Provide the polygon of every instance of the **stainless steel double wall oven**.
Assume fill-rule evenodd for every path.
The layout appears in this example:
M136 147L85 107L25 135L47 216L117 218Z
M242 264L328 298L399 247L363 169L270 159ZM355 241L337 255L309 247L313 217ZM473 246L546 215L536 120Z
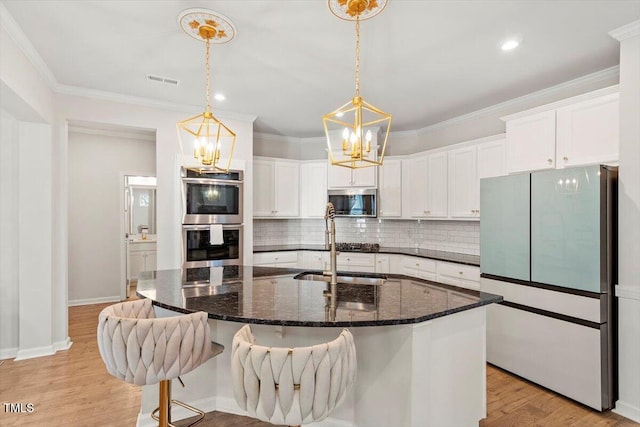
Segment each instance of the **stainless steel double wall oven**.
M227 173L216 171L203 171L197 172L183 168L181 172L182 178L182 206L183 218L182 222L183 264L185 268L229 265L242 265L243 235L243 171L231 171ZM221 242L214 237L215 233L221 235Z

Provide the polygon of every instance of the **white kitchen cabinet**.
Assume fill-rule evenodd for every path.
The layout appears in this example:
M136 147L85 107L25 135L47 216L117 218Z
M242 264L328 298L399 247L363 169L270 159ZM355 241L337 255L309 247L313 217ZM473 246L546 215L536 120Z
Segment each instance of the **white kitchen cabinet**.
M554 110L538 113L506 121L508 168L509 173L513 173L545 169L551 169L555 167L555 148L556 114Z
M157 267L157 258L156 241L136 241L136 242L127 242L127 280L137 280L141 272L146 271L155 271Z
M559 108L556 112L557 121L556 140L556 150L557 168L561 168L580 165L615 162L619 159L619 93L614 93L607 95Z
M328 164L328 188L331 189L350 188L354 187L369 188L376 188L377 184L377 171L378 167L375 166L358 169L351 169L346 167L333 165Z
M299 163L294 161L285 161L266 159L258 159L254 161L254 188L253 199L254 217L281 217L290 218L299 216Z
M475 290L480 290L480 267L442 261L438 260L437 263L437 272L436 281L443 283L462 287Z
M324 271L328 269L329 256L329 252L315 251L299 251L298 256L298 268L314 270L319 270Z
M448 208L447 204L448 194L448 176L447 172L448 168L448 153L445 151L411 159L408 163L410 168L411 204L411 216L415 218L446 218L448 214Z
M607 88L534 109L529 115L526 111L502 118L506 121L508 172L512 173L600 163L614 163L618 161L619 133L619 95L615 88ZM548 109L540 111L542 107Z
M376 265L375 258L375 254L371 254L352 252L342 252L337 255L337 270L341 271L362 272L369 272L371 273L375 272Z
M451 150L448 157L449 161L449 213L452 218L467 218L471 219L479 217L479 186L477 174L477 146L469 146Z
M402 260L402 274L403 274L428 280L436 280L436 273L437 269L435 260L409 256L404 256Z
M387 273L390 274L402 274L402 262L403 256L395 254L381 254L379 253L375 255L375 272L383 274Z
M278 251L276 252L262 252L254 253L253 260L253 265L256 266L283 267L297 268L298 264L298 251Z
M488 140L449 151L449 217L453 219L480 219L480 214L479 204L480 200L480 179L490 177L506 175L506 147L504 135L494 139Z
M324 217L327 200L327 177L328 161L322 161L320 162L302 163L300 166L301 185L300 183L300 216L306 218Z
M402 216L402 161L398 159L391 159L387 158L379 169L379 217L394 217L398 218Z

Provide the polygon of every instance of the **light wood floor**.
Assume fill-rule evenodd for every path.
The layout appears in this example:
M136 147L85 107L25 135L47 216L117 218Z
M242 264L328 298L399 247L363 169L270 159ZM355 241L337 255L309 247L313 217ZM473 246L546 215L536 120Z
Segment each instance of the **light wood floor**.
M0 426L48 426L111 426L118 427L135 426L140 405L140 388L125 383L109 375L106 371L97 349L96 337L97 315L109 303L69 308L69 333L74 345L69 350L59 352L52 356L21 361L5 360L0 366L0 402L23 403L33 403L36 410L32 413L13 414L4 412L4 405L0 406ZM480 423L481 427L524 426L610 426L623 427L640 426L611 412L601 414L533 384L522 380L492 366L487 367L487 405L488 417ZM199 427L263 427L271 425L247 418L216 412L207 415L207 419Z

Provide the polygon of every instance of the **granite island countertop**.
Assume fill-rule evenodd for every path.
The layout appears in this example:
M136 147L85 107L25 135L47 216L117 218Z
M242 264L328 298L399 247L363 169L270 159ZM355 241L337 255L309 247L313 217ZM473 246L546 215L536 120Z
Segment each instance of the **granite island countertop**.
M380 285L338 283L333 313L331 309L328 282L312 280L297 280L295 276L306 271L301 269L266 267L238 266L226 266L153 271L142 273L137 285L137 295L151 299L155 305L183 313L202 311L209 313L209 318L243 323L315 327L349 327L395 325L417 323L502 301L500 296L395 274L382 275L387 279ZM381 276L369 274L344 273L364 277Z
M361 251L355 250L347 251L343 250L338 252L349 252L391 254L406 255L444 261L473 266L480 266L480 256L476 255L457 253L453 252L439 251L428 249L401 247L380 247L378 251ZM299 250L316 251L328 251L323 244L293 244L289 245L271 245L253 246L253 253L266 252L295 251Z

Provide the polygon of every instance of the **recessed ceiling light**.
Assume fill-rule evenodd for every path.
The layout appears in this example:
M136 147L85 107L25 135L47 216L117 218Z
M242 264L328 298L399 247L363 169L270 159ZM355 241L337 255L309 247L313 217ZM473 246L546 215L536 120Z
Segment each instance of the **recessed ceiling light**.
M219 101L224 101L226 98L224 94L220 93L216 93L214 96L215 99Z
M501 48L504 51L509 51L514 49L519 46L519 41L515 39L509 39L502 43Z

